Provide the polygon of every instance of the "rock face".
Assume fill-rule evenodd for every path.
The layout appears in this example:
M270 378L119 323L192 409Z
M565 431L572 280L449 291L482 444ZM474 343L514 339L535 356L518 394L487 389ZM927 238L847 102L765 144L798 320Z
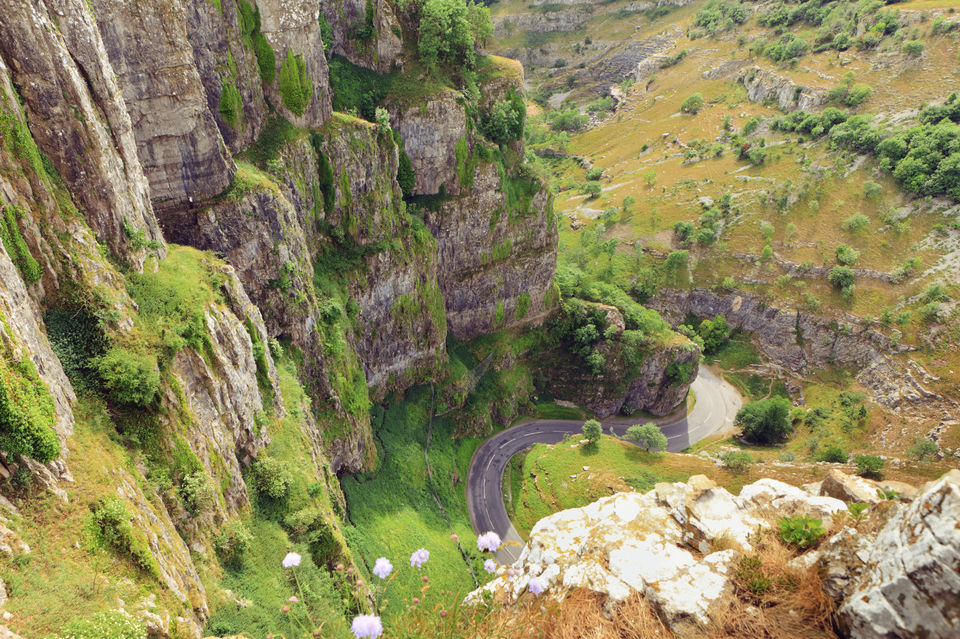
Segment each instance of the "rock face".
M809 111L817 108L826 102L827 89L801 86L773 72L754 66L740 71L739 80L746 87L749 101L760 103L768 101L776 102L779 107L785 111L802 110Z
M850 547L832 539L824 555L823 562L846 565L855 578L848 583L839 616L849 635L858 639L887 639L893 637L921 637L935 639L955 637L960 626L960 527L960 471L953 470L938 480L926 485L914 501L894 514L868 544L860 542L860 552L849 553Z
M133 239L140 233L145 241L164 242L151 209L148 184L138 160L131 122L93 17L82 0L53 0L49 3L24 0L5 0L0 6L0 51L20 92L30 129L39 147L50 159L83 211L88 224L102 241L106 242L117 257L139 269L144 254Z
M457 179L457 144L466 140L466 114L458 93L452 90L445 90L438 94L426 97L422 103L406 105L398 104L390 108L392 127L399 132L412 163L416 179L412 195L436 195L442 188L446 194L453 195L460 193L460 185Z
M703 629L729 607L733 593L732 579L740 554L736 549L714 550L714 544L719 538L747 553L758 526L770 527L778 515L798 513L816 515L846 511L845 503L829 498L812 497L779 481L767 480L745 486L737 497L703 476L694 476L687 483L659 484L648 493L622 493L599 500L584 508L565 510L537 522L520 557L510 568L501 568L496 579L468 596L468 600L485 591L515 599L526 590L529 578L538 576L550 593L561 598L571 589L583 587L608 596L611 601L620 602L639 592L672 631L683 637L702 637Z
M391 4L385 0L325 0L320 7L324 18L330 26L333 37L332 41L323 44L332 48L333 53L343 56L353 63L383 73L403 68L403 45L400 35L401 26ZM372 13L369 17L367 6Z
M93 5L105 47L123 93L123 99L133 124L139 158L149 183L152 201L158 207L183 206L191 197L198 201L217 195L229 186L234 169L209 108L187 35L186 10L180 1L131 3L120 0L96 0Z

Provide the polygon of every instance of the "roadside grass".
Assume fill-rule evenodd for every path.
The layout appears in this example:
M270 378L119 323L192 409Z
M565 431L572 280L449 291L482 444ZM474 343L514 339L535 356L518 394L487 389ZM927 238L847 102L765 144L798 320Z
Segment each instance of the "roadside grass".
M351 546L359 552L369 569L380 555L387 557L395 565L396 573L387 590L383 613L389 618L395 617L407 609L413 597L424 597L422 576L428 576L433 598L461 597L478 586L473 574L484 583L488 573L476 571L478 555L466 505L464 484L472 455L481 440L472 438L452 439L454 424L448 418L434 417L429 459L434 471L433 484L443 512L434 497L424 456L431 401L430 387L417 387L407 391L405 399L395 398L386 404L373 407L371 418L380 459L376 470L353 477L343 477L341 484L347 500L350 525L345 532ZM430 559L422 569L410 568L410 555L422 546L430 552ZM468 557L466 561L450 534L457 534ZM365 575L370 583L378 578Z

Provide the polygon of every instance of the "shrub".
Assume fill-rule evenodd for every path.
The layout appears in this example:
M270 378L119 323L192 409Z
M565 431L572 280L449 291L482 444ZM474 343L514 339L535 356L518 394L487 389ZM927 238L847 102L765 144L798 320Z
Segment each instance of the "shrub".
M667 445L667 438L655 424L651 423L647 423L643 425L636 424L629 427L626 432L625 438L636 443L641 447L648 451L662 451L666 449Z
M179 489L179 494L186 510L193 516L197 516L212 506L215 498L214 489L209 477L205 471L199 470L185 476Z
M550 124L550 128L555 131L576 132L581 130L586 127L589 121L588 117L579 113L576 109L563 112L559 112L552 116Z
M11 457L28 456L42 463L53 461L60 453L60 443L54 430L55 416L53 400L30 359L24 355L19 362L0 344L0 448Z
M64 627L58 635L58 639L147 639L147 634L145 626L124 611L115 610L93 614L88 617L73 620Z
M148 406L155 398L159 389L160 377L156 359L153 355L138 355L120 347L113 347L95 364L104 387L108 392L111 399L118 404L142 407Z
M696 227L691 222L678 221L673 225L673 230L677 238L681 242L685 242L689 240L696 230Z
M752 463L752 459L746 451L734 450L724 452L719 455L720 460L723 462L725 467L736 473L742 473L747 471Z
M801 550L805 550L816 545L826 533L822 526L822 520L812 518L806 515L796 515L798 516L785 517L778 520L777 536L784 543L792 545Z
M587 439L590 445L595 445L600 440L602 433L602 425L596 420L591 419L586 421L583 426L582 433L585 439Z
M925 48L924 42L917 40L911 40L903 43L902 50L907 55L914 57L921 55Z
M857 467L857 471L860 476L866 477L879 478L881 474L881 470L885 464L885 460L878 456L857 454L854 459Z
M841 289L845 289L854 284L855 278L854 272L849 266L839 265L833 267L828 274L828 281L836 288Z
M732 328L727 323L724 315L718 314L711 320L703 320L700 324L697 330L698 335L702 338L704 351L707 354L713 354L720 350L727 342L732 331Z
M699 92L690 96L683 101L680 109L682 113L697 114L703 106L703 97Z
M750 556L741 558L737 572L736 577L744 586L748 590L756 596L763 595L773 584L770 578L766 575L762 569L762 562L760 558L756 556Z
M763 445L775 444L786 439L793 430L789 418L791 407L790 401L782 397L772 397L767 399L747 403L737 414L735 422L741 429L741 434L744 439L752 443Z
M603 174L603 169L596 167L586 170L585 176L588 181L593 181L600 180Z
M292 478L287 464L273 457L264 457L255 461L252 467L256 487L259 493L277 501L283 501L288 495Z
M279 76L279 90L283 104L293 113L301 117L313 96L313 85L306 69L306 64L301 55L295 55L289 50L281 66Z
M848 454L844 449L836 445L830 445L818 453L816 457L817 461L835 463L846 463L848 460Z
M251 545L253 538L246 526L240 520L231 520L221 529L221 533L214 538L214 549L224 564L234 568L242 566L245 556Z
M829 101L838 103L845 106L854 107L859 105L869 98L872 93L872 88L864 84L853 84L853 72L847 74L843 82L830 91L827 97Z
M109 497L100 501L91 513L88 528L94 544L99 547L108 547L128 556L142 569L157 578L160 574L159 567L149 548L143 533L136 529L131 522L132 516L123 501L115 497Z
M853 233L858 232L866 228L869 224L869 218L862 214L858 213L851 216L845 219L842 224L842 230Z
M241 123L243 115L243 110L242 97L239 90L231 83L226 83L222 87L218 110L225 123L230 127L235 128Z
M489 140L501 145L521 138L523 134L525 115L525 106L520 95L512 94L509 99L498 102L491 108L490 113L481 118L480 130Z
M4 204L0 199L0 239L11 259L17 267L23 277L24 281L28 284L38 281L42 277L43 269L32 255L19 229L18 221L23 215L23 209L17 206Z
M865 197L870 200L876 201L880 199L882 195L882 186L875 182L868 180L863 183L863 192Z
M836 260L840 265L851 266L855 265L859 259L860 255L860 252L853 248L845 244L839 244L836 249Z
M599 198L602 192L602 187L598 181L588 181L582 188L582 192L590 198L588 199L594 199Z
M939 453L939 446L933 441L926 438L921 438L916 440L912 446L907 450L907 454L918 460L922 460L927 457L935 455Z

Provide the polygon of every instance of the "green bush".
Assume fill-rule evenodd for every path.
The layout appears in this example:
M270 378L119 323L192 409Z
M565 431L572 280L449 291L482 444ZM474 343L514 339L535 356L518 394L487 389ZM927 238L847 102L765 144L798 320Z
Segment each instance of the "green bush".
M933 441L926 438L919 438L914 443L907 451L907 454L916 459L921 460L939 453L939 446Z
M119 611L107 611L71 621L58 633L58 639L147 639L147 634L145 626L125 612Z
M550 128L555 131L576 132L581 130L586 127L589 121L588 117L579 113L576 109L567 111L557 112L551 116L550 123Z
M878 456L857 454L854 459L857 469L859 475L865 477L879 478L881 475L881 471L885 464L885 460Z
M286 463L273 457L264 457L255 461L252 467L256 487L259 493L276 501L285 500L288 495L293 477Z
M862 214L858 213L845 219L842 224L843 231L854 233L865 229L869 224L869 218Z
M747 471L752 463L752 458L746 451L736 450L724 451L719 456L725 467L736 473L742 473Z
M666 437L658 427L652 423L647 423L642 425L636 424L629 427L626 432L625 438L636 443L641 447L648 451L662 451L666 449L668 442Z
M156 359L153 355L138 355L120 347L113 347L95 364L103 385L112 400L118 404L142 407L148 406L157 395L160 383L160 377Z
M53 400L30 359L25 356L18 362L0 342L0 449L11 457L28 456L42 463L51 461L60 455L60 443L54 430L55 416Z
M727 323L724 315L718 314L711 320L703 320L697 330L697 334L703 339L703 349L705 354L714 354L722 348L727 342L733 329Z
M842 448L836 445L830 445L818 453L816 457L817 461L835 463L846 463L849 457L846 451Z
M602 193L602 187L599 181L588 181L583 186L581 190L590 199L598 199Z
M919 40L911 40L903 43L902 50L907 55L915 57L921 55L925 48L924 42Z
M742 407L735 418L735 423L740 427L742 437L749 442L762 445L769 445L783 441L791 434L793 429L789 417L791 409L790 401L782 397L772 397L767 399L751 402Z
M96 546L109 548L128 556L143 570L155 577L160 577L159 566L151 552L144 534L136 529L131 522L132 516L123 501L115 497L109 497L100 501L91 513L87 528Z
M822 520L812 518L806 515L798 515L779 519L777 532L778 536L783 543L792 545L801 550L805 550L816 545L826 533L822 526Z
M680 108L682 113L697 114L703 106L703 99L702 94L696 93L686 98L683 102Z
M853 248L845 244L839 244L836 249L836 260L841 265L848 266L852 266L856 264L860 256L860 252Z
M832 267L828 274L828 280L836 289L846 289L855 283L855 273L849 266L841 265Z
M472 70L476 64L475 48L478 43L482 44L492 36L493 28L488 8L481 4L476 4L470 0L426 0L423 4L420 13L418 48L420 58L429 65L444 64L456 67L462 66Z
M760 558L755 556L742 557L738 566L736 577L744 586L748 590L756 596L762 595L772 587L773 583L770 578L766 575L762 568L762 562Z
M17 267L26 283L30 284L39 280L42 276L43 271L36 259L32 256L20 231L18 221L23 215L23 210L19 207L6 204L0 199L0 239L11 259Z
M214 538L214 549L221 561L226 565L233 568L237 568L243 565L245 556L249 549L253 540L248 528L239 520L230 520L221 530L220 534Z
M313 96L313 85L306 69L306 65L301 55L295 55L289 49L281 66L279 76L279 90L283 104L294 114L301 116L309 103Z
M583 436L587 439L589 444L594 445L598 443L602 434L602 427L599 421L591 419L586 421L583 425L582 432Z
M526 111L522 96L512 91L508 99L495 103L488 113L481 118L479 129L483 135L493 142L500 145L522 138L523 134Z
M870 180L866 180L863 185L863 193L866 198L873 201L878 201L882 195L882 186L879 184Z
M196 516L206 511L213 505L215 498L214 487L209 477L205 471L200 470L189 474L184 477L179 489L179 494L185 508L191 515Z

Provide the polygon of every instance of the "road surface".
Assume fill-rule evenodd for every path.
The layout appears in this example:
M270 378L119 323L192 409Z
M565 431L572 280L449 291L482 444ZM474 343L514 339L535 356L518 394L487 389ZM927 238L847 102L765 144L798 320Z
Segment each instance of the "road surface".
M520 423L491 437L478 448L472 459L466 485L468 509L474 529L479 533L491 530L497 532L506 543L497 553L497 559L502 563L511 563L518 558L524 542L511 523L503 501L502 490L503 475L511 457L537 443L553 444L562 441L565 435L576 435L582 431L583 421L561 420L532 420ZM709 435L729 429L741 404L740 396L734 388L702 365L698 376L691 386L696 398L695 406L689 415L673 415L657 419L617 418L602 421L604 432L609 433L611 426L617 435L622 436L628 427L639 422L654 421L668 439L667 450L671 452L681 451Z

